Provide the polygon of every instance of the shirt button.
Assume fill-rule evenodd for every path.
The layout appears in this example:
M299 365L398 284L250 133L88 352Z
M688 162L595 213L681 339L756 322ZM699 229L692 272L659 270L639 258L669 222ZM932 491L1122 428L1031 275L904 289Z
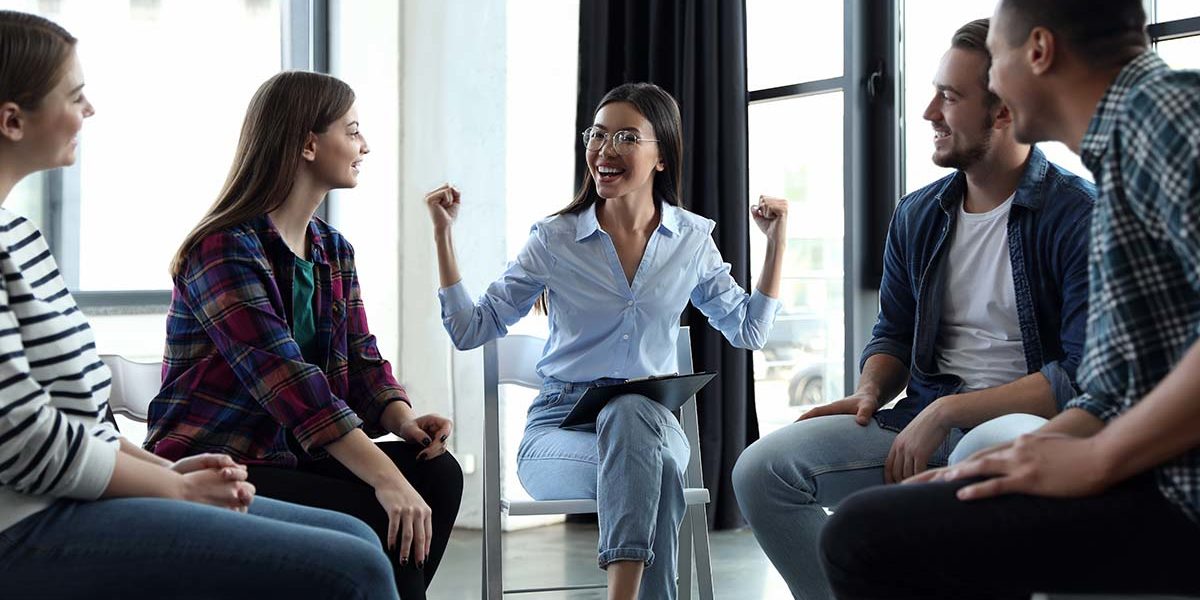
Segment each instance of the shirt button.
M627 306L632 306L634 305L634 301L633 300L629 300L628 302L627 300Z
M623 341L624 340L627 340L631 337L627 334L626 334L622 336Z

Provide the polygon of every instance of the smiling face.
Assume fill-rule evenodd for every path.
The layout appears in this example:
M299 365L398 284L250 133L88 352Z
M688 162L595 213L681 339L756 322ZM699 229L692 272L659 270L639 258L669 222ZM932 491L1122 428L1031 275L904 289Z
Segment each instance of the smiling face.
M586 161L598 194L602 198L609 199L652 190L655 174L665 168L660 158L658 144L653 141L657 137L650 122L630 102L618 101L604 105L596 113L593 126L598 132L608 133L608 138L599 150L586 150ZM631 134L639 138L640 142L627 144L628 150L623 156L616 151L613 142L617 134L624 135Z
M352 107L347 113L332 123L325 132L313 135L314 139L310 145L311 155L306 147L305 158L316 180L332 189L351 188L355 187L363 158L370 150L360 128L356 108Z
M1033 51L1031 38L1020 45L1012 45L1008 31L1011 21L1001 7L997 7L987 38L987 45L993 58L992 66L989 72L991 90L1003 100L1012 115L1014 139L1022 143L1033 143L1051 139L1052 123L1059 120L1053 113L1053 103L1047 95L1046 86L1038 82L1029 61Z
M39 103L35 110L26 111L22 135L23 148L22 153L29 157L33 167L39 170L56 168L75 164L78 135L84 120L94 114L94 108L83 93L83 71L73 51L63 70L63 76L51 91Z
M989 106L987 91L982 83L987 59L981 52L957 48L952 48L944 55L934 80L936 92L922 116L932 124L935 149L931 160L938 166L963 170L977 163L987 155L995 131L993 127L997 107Z

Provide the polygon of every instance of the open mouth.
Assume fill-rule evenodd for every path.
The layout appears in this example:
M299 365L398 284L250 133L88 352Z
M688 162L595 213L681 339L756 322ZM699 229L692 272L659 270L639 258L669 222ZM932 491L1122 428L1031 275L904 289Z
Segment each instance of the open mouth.
M361 167L362 161L360 160L361 161L356 161L351 164L351 167L354 172L357 173L359 172Z
M625 172L625 170L617 167L603 165L599 165L596 169L597 179L603 183L610 183L620 178Z
M942 140L947 138L950 136L950 132L948 130L944 130L934 129L934 139L935 143Z

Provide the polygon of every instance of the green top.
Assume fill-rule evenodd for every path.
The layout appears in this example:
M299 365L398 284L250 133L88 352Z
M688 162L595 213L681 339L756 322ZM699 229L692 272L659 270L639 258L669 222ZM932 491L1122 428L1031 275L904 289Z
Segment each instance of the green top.
M315 289L314 263L296 257L292 290L292 307L293 311L292 328L293 337L300 347L306 361L313 364L317 364L318 352L313 304Z

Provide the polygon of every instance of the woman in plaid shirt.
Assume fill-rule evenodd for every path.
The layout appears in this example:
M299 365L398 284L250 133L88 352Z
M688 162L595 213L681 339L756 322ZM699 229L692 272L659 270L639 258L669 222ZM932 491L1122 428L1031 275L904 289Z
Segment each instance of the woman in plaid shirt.
M168 317L163 386L150 408L147 448L169 459L207 452L223 452L249 465L249 480L266 496L350 514L371 525L392 559L395 578L402 599L422 599L447 543L458 510L462 488L462 471L444 446L453 424L438 415L417 416L369 332L350 243L313 213L331 189L354 187L368 146L360 131L352 89L334 77L308 72L283 72L264 82L250 102L231 173L217 201L183 242L171 266L175 289ZM406 441L373 443L371 438L393 433Z

